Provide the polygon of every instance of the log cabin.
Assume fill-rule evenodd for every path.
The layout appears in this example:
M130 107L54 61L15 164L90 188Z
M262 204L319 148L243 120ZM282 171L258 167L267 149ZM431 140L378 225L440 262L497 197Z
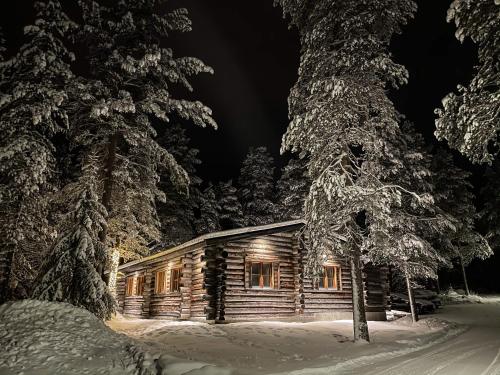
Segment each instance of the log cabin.
M323 274L314 282L304 274L303 269L308 254L299 241L299 233L304 224L301 219L279 223L229 230L206 234L184 243L139 260L130 262L119 266L116 284L116 294L119 312L126 316L138 318L191 320L200 320L218 323L240 321L265 320L313 320L352 319L352 300L350 270L347 261L331 258L325 261ZM365 265L363 271L367 317L370 320L385 320L389 300L388 273L386 268Z

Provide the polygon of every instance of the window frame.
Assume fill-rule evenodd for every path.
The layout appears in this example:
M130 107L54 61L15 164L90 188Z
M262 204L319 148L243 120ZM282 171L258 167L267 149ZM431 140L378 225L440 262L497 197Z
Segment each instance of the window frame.
M145 283L145 277L144 273L140 274L132 275L126 277L125 294L126 297L141 297L144 295Z
M170 284L168 289L170 293L180 293L182 273L182 269L181 265L176 267L172 267L170 270ZM177 278L175 284L174 282L175 278L174 277L174 273L176 273L177 271ZM176 288L174 288L174 285L176 285Z
M269 261L249 261L249 269L250 273L249 278L249 286L251 289L264 290L268 290L275 289L274 274L274 266L275 262ZM259 286L253 285L253 267L256 263L260 266L259 277ZM263 265L267 263L270 267L269 282L269 286L264 286L264 280Z
M167 271L168 270L164 269L163 270L159 270L155 272L155 286L154 293L157 294L166 294L167 292ZM163 281L160 286L159 274L163 274Z
M125 286L125 296L128 297L134 296L134 290L135 276L128 276L126 277Z
M342 270L340 265L336 264L324 264L323 267L323 272L321 276L317 285L317 289L323 290L336 291L342 291ZM328 269L332 269L332 287L329 287ZM336 286L335 288L335 284L337 284Z

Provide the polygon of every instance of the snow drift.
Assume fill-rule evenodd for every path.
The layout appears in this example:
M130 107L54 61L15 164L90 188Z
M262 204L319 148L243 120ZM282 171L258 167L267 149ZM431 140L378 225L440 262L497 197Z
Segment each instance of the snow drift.
M51 374L137 374L142 375L159 374L180 375L184 374L195 375L230 374L227 370L221 369L205 363L185 361L165 354L147 352L138 344L127 336L115 332L88 311L75 307L70 304L31 300L17 301L0 305L0 374L42 375Z

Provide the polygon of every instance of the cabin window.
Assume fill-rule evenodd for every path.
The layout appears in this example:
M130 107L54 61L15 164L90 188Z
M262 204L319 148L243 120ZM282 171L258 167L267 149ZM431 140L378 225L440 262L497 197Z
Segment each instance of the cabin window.
M250 267L251 275L250 273L251 287L254 288L274 288L273 275L273 268L271 262L252 262Z
M333 265L323 266L323 271L320 276L319 283L319 288L325 289L340 290L342 289L341 284L341 270L339 266Z
M145 279L144 275L139 275L137 276L133 276L127 277L126 282L126 296L142 296L144 292Z
M155 294L158 294L165 293L167 289L167 285L166 281L167 281L166 275L166 271L165 270L156 272L155 281Z
M175 268L171 270L170 281L170 292L180 292L180 288L181 268Z

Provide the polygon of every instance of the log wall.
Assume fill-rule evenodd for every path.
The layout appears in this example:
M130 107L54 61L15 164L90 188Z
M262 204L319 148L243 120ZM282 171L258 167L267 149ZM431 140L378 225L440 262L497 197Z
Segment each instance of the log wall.
M220 303L223 309L223 320L228 321L264 319L271 318L286 318L293 317L296 312L296 300L295 295L297 276L297 252L294 253L294 238L292 233L276 233L272 234L230 241L224 245L224 250L228 256L224 258L225 277L222 281L223 299ZM274 287L270 289L252 288L250 280L250 266L252 261L259 262L271 262L273 266L273 279Z
M126 278L125 278L123 273L120 273L117 275L116 288L117 311L123 315L125 296L125 282Z
M340 280L341 286L341 290L326 289L314 287L312 278L302 275L304 308L303 312L305 316L313 317L336 318L336 315L340 316L339 313L352 312L352 287L350 275L350 267L346 261L330 258L327 262L340 266L341 274ZM303 253L303 259L305 263L307 260L307 254Z
M164 258L160 264L155 264L152 268L152 275L150 284L152 291L149 309L150 312L149 317L157 319L179 319L181 316L181 307L182 295L180 291L170 291L171 285L171 270L182 267L182 263L181 256L177 255L172 255L172 256ZM165 271L166 281L166 288L164 292L158 294L154 293L154 290L156 282L157 272L161 271Z
M364 287L366 310L368 312L382 312L389 308L390 294L389 286L388 269L385 267L376 267L370 264L366 264L363 270Z
M199 320L203 320L207 319L207 309L208 305L205 279L206 263L205 256L206 246L199 246L191 252L191 261L192 265L191 276L191 284L190 315L191 319Z
M341 290L321 289L313 285L313 280L305 276L304 265L307 261L307 253L300 245L295 230L274 233L235 237L228 239L214 238L154 259L147 262L134 265L122 271L117 280L118 311L127 316L138 317L149 317L157 319L188 319L221 322L226 321L244 321L264 319L307 319L348 317L352 310L352 293L349 264L345 261L330 258L327 263L339 265L341 269ZM388 308L389 294L387 269L368 265L363 270L365 293L366 311L378 317ZM251 285L251 262L272 262L273 288L256 288ZM126 277L139 272L146 276L143 296L125 296ZM156 271L166 270L167 285L165 293L154 294ZM170 292L170 271L174 268L181 268L180 291Z

